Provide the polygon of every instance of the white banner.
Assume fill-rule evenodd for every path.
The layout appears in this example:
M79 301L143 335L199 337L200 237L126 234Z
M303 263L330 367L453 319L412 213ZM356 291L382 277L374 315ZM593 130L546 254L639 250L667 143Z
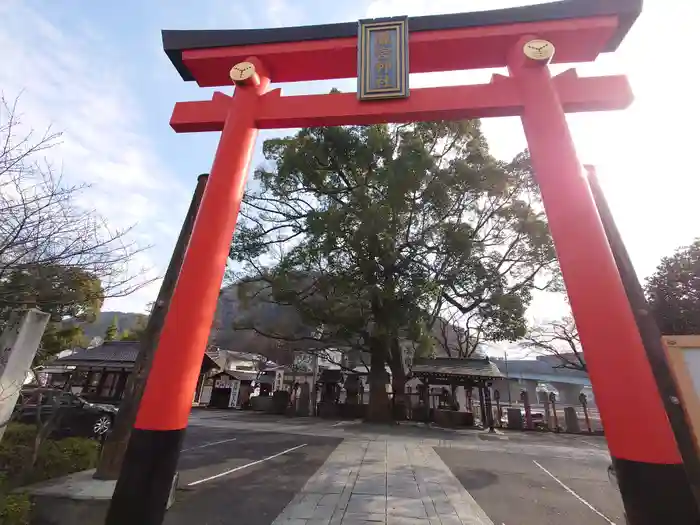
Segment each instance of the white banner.
M234 379L231 383L231 391L229 401L229 405L228 403L229 408L233 408L237 407L240 389L240 380Z

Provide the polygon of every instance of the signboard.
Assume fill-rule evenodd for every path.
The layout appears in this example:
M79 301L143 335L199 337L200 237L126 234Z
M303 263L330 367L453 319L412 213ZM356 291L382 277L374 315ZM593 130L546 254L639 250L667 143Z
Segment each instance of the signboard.
M231 388L231 383L232 379L228 376L222 376L222 377L216 380L214 387L218 389L222 389Z
M236 379L231 382L231 389L228 407L233 408L237 407L238 403L238 399L240 391L240 385L241 381Z
M284 371L281 369L275 371L274 391L278 391L283 390L284 382Z
M292 367L294 371L310 373L313 371L313 355L307 353L301 352L296 352L294 356L294 361Z
M405 98L409 96L408 27L408 17L398 17L397 18L366 20L359 21L358 34L358 99L363 100L398 98Z
M695 438L696 450L700 452L700 336L689 335L681 336L662 336L664 343L672 374L680 393L684 409Z

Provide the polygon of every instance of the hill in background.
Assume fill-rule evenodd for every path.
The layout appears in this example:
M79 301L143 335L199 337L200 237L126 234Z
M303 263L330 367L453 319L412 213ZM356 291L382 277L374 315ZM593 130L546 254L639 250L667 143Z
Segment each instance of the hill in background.
M91 339L95 337L104 337L106 331L116 315L117 321L118 332L122 332L125 330L132 330L138 327L140 322L145 322L147 319L147 315L141 313L106 311L102 311L94 322L90 323L80 323L86 336Z

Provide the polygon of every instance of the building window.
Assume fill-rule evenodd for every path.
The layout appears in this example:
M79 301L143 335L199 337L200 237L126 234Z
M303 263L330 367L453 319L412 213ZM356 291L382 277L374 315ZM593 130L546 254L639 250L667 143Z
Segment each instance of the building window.
M84 390L83 388L83 393L88 394L92 394L97 393L97 391L101 376L101 372L95 371L90 371L88 374L87 380Z
M106 373L100 389L99 396L100 397L108 398L113 396L117 385L119 376L120 374L116 372L110 372Z

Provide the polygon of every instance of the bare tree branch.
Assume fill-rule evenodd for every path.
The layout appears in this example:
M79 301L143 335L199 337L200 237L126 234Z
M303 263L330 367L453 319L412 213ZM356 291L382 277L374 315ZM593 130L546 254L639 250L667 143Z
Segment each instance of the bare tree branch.
M578 333L573 317L564 317L564 318L540 324L531 328L522 341L522 345L538 355L551 356L559 363L553 367L583 371L587 371Z
M13 309L38 306L38 292L28 284L33 276L36 282L42 281L42 270L50 267L79 272L99 280L100 285L92 291L95 300L129 295L151 282L146 276L148 268L133 268L134 258L148 247L139 246L132 238L133 228L113 229L96 210L86 208L79 202L87 185L69 185L43 156L42 152L58 146L61 134L48 129L43 135L27 129L21 122L16 100L11 103L1 97L0 102L0 312L7 312ZM21 280L24 286L21 290L9 285Z

